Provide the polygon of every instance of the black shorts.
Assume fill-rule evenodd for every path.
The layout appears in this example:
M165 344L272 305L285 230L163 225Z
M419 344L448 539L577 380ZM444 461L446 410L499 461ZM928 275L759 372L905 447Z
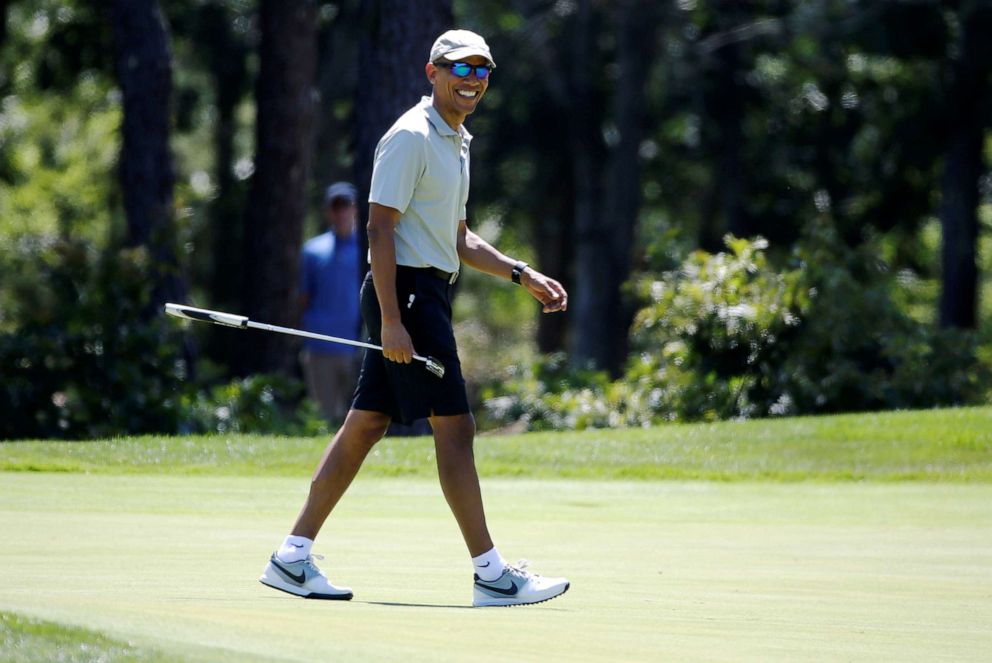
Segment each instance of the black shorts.
M380 351L366 350L352 405L353 409L386 413L396 421L406 424L434 415L441 416L459 415L470 412L465 384L462 374L453 330L451 301L453 285L436 275L432 270L397 266L396 289L402 322L418 354L438 360L445 368L444 378L438 378L427 370L423 362L414 359L409 365L386 360ZM370 270L361 288L361 313L369 333L369 342L381 346L381 312Z

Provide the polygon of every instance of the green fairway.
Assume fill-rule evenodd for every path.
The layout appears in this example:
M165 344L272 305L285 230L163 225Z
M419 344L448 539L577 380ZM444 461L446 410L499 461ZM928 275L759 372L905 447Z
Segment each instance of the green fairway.
M984 660L992 647L992 485L914 483L820 483L786 484L500 479L484 481L493 529L507 556L529 556L538 571L568 575L574 586L563 598L538 607L470 610L470 571L460 539L434 480L360 477L317 542L332 579L355 588L356 599L348 604L296 600L261 586L254 580L300 505L308 480L272 477L94 476L40 473L0 473L0 610L97 631L131 654L106 660L378 660L440 661L489 660ZM23 626L0 644L32 637ZM15 660L9 651L0 650L0 660Z
M833 481L992 481L992 408L988 407L667 426L646 429L585 431L577 433L538 433L510 436L480 436L475 452L482 476L493 477L617 479L677 479L789 481L806 480ZM328 439L228 435L207 437L146 437L75 443L45 441L0 443L0 471L43 471L103 473L157 473L164 472L240 476L308 476ZM390 439L376 447L363 469L364 476L435 477L434 449L430 439Z
M327 439L236 436L123 439L80 443L36 441L0 445L0 661L75 661L430 660L722 660L986 660L992 640L992 408L963 409L677 426L638 430L480 437L476 446L492 528L505 556L530 558L538 572L567 575L574 585L562 599L531 608L472 610L470 570L459 534L437 486L432 445L429 439L388 439L379 445L316 544L333 581L354 587L356 600L345 604L302 601L263 587L255 580L303 502L308 478Z

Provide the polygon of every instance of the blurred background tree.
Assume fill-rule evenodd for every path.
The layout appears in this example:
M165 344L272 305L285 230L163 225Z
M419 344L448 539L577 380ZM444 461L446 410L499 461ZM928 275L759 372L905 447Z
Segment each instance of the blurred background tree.
M316 2L310 0L287 3L280 0L260 0L259 69L255 87L256 133L254 167L243 226L243 312L251 318L285 326L297 324L298 266L310 179L314 113L316 109L314 85L317 56ZM241 348L238 369L243 373L284 371L290 362L290 345L285 336L272 334L249 334L239 338ZM238 250L237 246L227 246L227 251Z
M484 102L468 123L475 139L469 222L483 237L562 280L573 295L569 314L543 317L523 291L469 272L458 284L457 331L475 406L487 426L582 426L988 402L992 359L992 185L990 3L983 0L751 0L452 0L354 0L283 3L264 0L192 0L95 3L90 0L0 1L0 368L4 392L0 436L83 436L151 430L317 430L310 405L300 405L293 346L279 338L192 327L198 346L155 313L166 298L235 310L275 323L294 324L296 254L304 237L318 230L321 192L331 180L352 179L366 196L374 146L391 121L429 90L421 69L434 36L450 26L467 27L485 35L499 64Z

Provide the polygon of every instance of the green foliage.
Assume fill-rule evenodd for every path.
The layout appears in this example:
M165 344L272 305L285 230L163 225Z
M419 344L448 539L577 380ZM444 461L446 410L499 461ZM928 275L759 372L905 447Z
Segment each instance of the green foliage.
M762 238L751 241L727 237L726 242L729 251L713 255L700 251L692 252L678 271L666 273L661 280L646 280L640 288L652 303L642 309L635 318L632 338L637 355L627 375L636 390L653 394L647 400L656 416L674 419L708 419L757 414L760 386L776 373L783 358L783 343L797 327L810 305L809 289L805 287L800 269L779 273L770 267L765 251L767 244Z
M110 222L106 207L112 182L106 177L115 162L118 142L116 133L120 119L119 107L108 99L106 88L92 78L83 80L71 94L64 98L6 97L0 109L0 144L5 144L4 167L7 181L0 183L0 233L8 237L18 237L28 233L53 235L59 233L96 240L105 236Z
M129 249L100 253L84 242L61 240L31 256L39 265L37 278L16 282L16 324L0 334L0 373L4 374L0 422L0 437L11 438L31 436L86 437L178 429L188 369L178 328L154 317L148 308L151 297L148 254L142 249Z
M483 407L479 415L482 428L518 422L525 422L528 429L536 431L630 426L645 423L628 406L627 396L629 392L622 383L611 383L606 373L586 368L571 367L564 353L557 353L537 360L521 373L488 385L482 389Z
M981 336L933 328L940 275L940 229L934 213L946 140L947 71L960 55L961 8L860 2L791 3L759 2L725 11L718 3L700 0L663 11L655 34L666 46L651 62L646 92L642 193L635 264L648 271L630 289L643 303L634 325L633 352L624 381L615 382L553 356L515 373L514 364L532 364L536 308L524 292L484 276L462 279L455 317L468 385L485 384L483 426L524 420L532 429L640 425L653 422L978 402L987 394L992 356L990 190L982 185ZM186 372L181 334L145 315L147 257L118 249L124 224L115 172L122 109L113 73L113 45L104 6L82 0L19 0L8 7L8 30L0 52L0 356L4 370L1 434L87 436L139 430L306 432L319 425L299 386L268 377L232 381L222 370L195 384L174 377ZM475 166L469 224L503 250L574 286L575 146L566 122L576 92L574 72L548 79L546 61L567 62L577 24L575 3L504 3L455 1L456 22L484 33L496 52L516 55L496 73L482 109L470 119ZM195 299L236 304L237 259L224 266L220 238L239 246L240 202L251 170L254 116L249 83L256 70L257 4L242 0L164 2L172 38L176 175L174 239ZM354 82L335 73L356 55L362 13L355 2L321 5L322 22L334 28L322 37L321 79L326 135L348 137ZM585 108L610 136L618 95L616 7L592 3L590 48L578 63L602 108ZM341 138L320 148L323 175L347 176L354 155ZM773 249L735 240L723 254L689 253L700 244L711 250L728 228L769 238ZM236 117L226 126L218 115L226 99ZM230 153L221 148L226 130L234 132ZM836 233L810 221L828 217ZM106 323L96 322L99 307L111 311ZM491 382L499 373L511 376L506 386Z
M188 368L188 358L193 355L181 327L149 307L151 299L150 259L144 249L124 249L100 253L87 243L61 240L21 259L34 261L35 269L28 278L20 278L16 269L10 275L15 323L0 334L0 372L5 376L0 388L0 438L50 437L85 438L149 432L240 432L316 434L327 431L313 404L304 400L301 382L284 377L260 375L211 388L198 388Z
M328 432L326 422L321 418L317 407L312 401L304 399L304 387L301 382L279 375L258 374L242 379L237 379L229 383L198 391L186 404L186 415L185 426L197 432L272 434L289 435L322 435Z
M934 328L930 323L917 321L891 300L892 278L870 247L849 250L826 224L816 224L812 233L792 252L787 270L778 271L768 262L765 240L726 239L728 251L713 255L699 251L692 253L679 269L639 284L640 293L650 301L636 316L632 336L635 352L623 380L611 383L601 374L567 368L560 356L542 360L500 392L490 388L485 409L494 423L524 422L532 429L645 425L667 420L709 420L831 412L926 407L984 402L992 385L992 371L976 359L978 340L974 333Z
M930 322L919 322L893 300L891 293L896 289L889 265L878 257L874 246L867 244L852 250L843 246L826 225L815 225L810 236L793 253L805 274L805 280L814 296L800 331L789 345L787 359L776 379L781 412L832 412L871 409L910 408L981 402L988 397L992 379L989 366L978 360L980 337L972 331L938 328Z

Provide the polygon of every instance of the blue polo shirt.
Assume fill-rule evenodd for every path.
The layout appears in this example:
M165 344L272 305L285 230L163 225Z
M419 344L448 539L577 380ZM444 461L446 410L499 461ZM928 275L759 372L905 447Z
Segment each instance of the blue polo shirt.
M309 295L309 304L303 316L304 330L353 340L358 339L360 331L360 310L359 251L357 235L353 233L348 239L339 239L329 231L307 241L304 245L301 258L301 268L300 293ZM316 353L346 355L354 354L357 349L344 345L308 339L303 343L306 349Z

